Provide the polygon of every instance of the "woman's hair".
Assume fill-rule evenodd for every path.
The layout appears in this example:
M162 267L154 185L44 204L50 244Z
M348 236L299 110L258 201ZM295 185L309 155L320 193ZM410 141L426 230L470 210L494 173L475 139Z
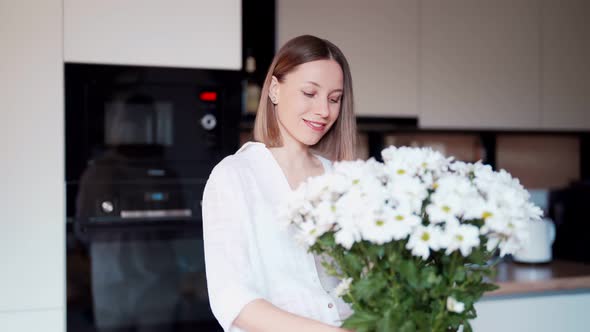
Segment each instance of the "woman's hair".
M303 35L292 39L282 46L274 58L265 79L257 112L254 128L254 139L270 147L282 146L282 141L274 106L269 97L269 89L273 75L282 83L286 75L295 70L298 65L317 60L334 60L339 64L343 72L343 91L339 116L328 132L312 148L332 160L352 160L354 156L354 150L356 143L356 122L353 110L353 98L352 79L348 62L339 48L329 41L310 35Z

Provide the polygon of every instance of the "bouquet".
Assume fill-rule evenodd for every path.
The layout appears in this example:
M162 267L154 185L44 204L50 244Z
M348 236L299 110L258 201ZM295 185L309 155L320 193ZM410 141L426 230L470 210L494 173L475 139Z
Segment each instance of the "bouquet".
M516 252L527 238L526 224L541 219L542 211L530 202L528 193L517 180L504 170L494 171L489 165L456 161L428 148L392 147L382 150L383 163L373 160L336 162L332 172L309 179L296 190L280 210L282 221L296 229L296 237L310 251L324 258L322 263L328 273L339 278L341 282L335 293L352 306L353 312L341 325L359 332L388 331L471 331L469 320L476 317L474 303L486 292L497 288L490 280L494 272L493 258Z

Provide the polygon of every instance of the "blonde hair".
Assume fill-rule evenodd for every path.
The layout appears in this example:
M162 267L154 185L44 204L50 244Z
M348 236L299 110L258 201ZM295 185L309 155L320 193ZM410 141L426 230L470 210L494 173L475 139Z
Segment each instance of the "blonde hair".
M334 60L339 64L343 72L343 90L340 113L336 121L327 133L312 148L331 160L352 160L354 156L354 149L356 145L356 121L353 108L353 98L352 79L348 62L339 48L329 41L310 35L304 35L292 39L282 46L275 56L266 76L262 90L254 127L254 140L264 143L267 147L275 147L282 146L282 140L274 106L269 97L269 89L273 75L277 78L279 82L283 81L285 76L291 72L300 64L318 60Z

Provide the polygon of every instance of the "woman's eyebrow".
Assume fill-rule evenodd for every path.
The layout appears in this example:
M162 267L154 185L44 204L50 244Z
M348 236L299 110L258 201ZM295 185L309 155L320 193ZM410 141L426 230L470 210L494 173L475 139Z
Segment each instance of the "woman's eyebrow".
M321 85L313 81L307 81L304 83L309 83L318 87L321 87ZM336 92L341 92L344 90L340 89L334 89L336 90L332 90L331 93Z

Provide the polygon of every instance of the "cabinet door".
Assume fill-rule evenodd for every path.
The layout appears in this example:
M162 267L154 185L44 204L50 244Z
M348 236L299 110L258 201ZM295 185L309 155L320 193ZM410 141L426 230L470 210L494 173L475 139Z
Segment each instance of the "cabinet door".
M16 311L0 312L0 328L2 331L19 332L41 331L46 332L62 332L66 331L65 320L64 321L65 313L63 307L62 309L46 310Z
M590 129L590 2L586 0L542 0L542 61L543 66L542 87L543 94L542 105L542 124L545 129Z
M420 21L420 126L427 128L480 128L517 129L538 128L540 124L540 41L539 30L540 12L537 0L421 0Z
M165 66L222 69L241 69L241 0L218 0L214 1L194 0L150 1L134 0L118 1L64 0L64 55L66 61L92 63Z
M39 328L35 331L58 331L56 323L62 323L65 298L65 242L64 143L63 61L62 8L61 0L36 1L32 0L2 1L0 5L0 99L2 103L0 114L0 152L2 163L0 177L0 297L0 331L24 331L28 329L17 329L20 323L4 323L17 318L17 311L38 312L56 310L47 314L52 317L46 322L54 325L29 324Z
M277 0L277 34L279 47L293 37L304 34L310 34L327 39L336 44L343 52L349 61L352 73L355 102L355 110L358 115L391 117L400 116L417 117L417 84L418 2L414 0L369 0L365 1L349 0Z

